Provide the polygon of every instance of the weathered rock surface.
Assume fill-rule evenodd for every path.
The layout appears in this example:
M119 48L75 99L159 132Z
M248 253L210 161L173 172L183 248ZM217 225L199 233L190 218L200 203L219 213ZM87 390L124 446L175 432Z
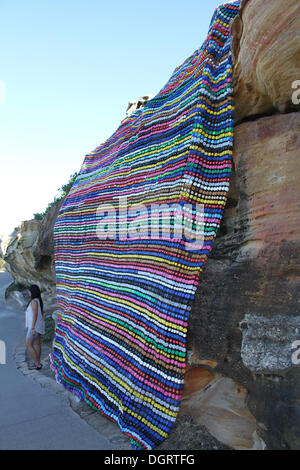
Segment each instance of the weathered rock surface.
M245 117L272 113L275 109L283 112L292 105L293 82L300 79L300 5L299 0L243 0L241 7L241 12L234 20L232 26L233 39L232 44L234 66L235 118L238 122Z
M17 227L11 235L6 247L4 255L4 259L8 264L7 268L17 282L22 285L27 286L30 284L36 283L36 274L34 252L36 242L38 237L40 226L40 222L37 220L32 220L28 221L24 221L18 228Z
M244 365L252 371L260 372L275 373L288 370L294 367L293 356L291 353L293 343L300 340L300 316L288 316L283 314L275 315L270 318L249 313L247 313L240 324L243 336L241 350L241 355Z
M126 113L127 116L131 115L133 112L142 107L154 96L152 95L146 95L142 97L140 97L135 101L130 101L127 108Z
M30 284L36 284L41 288L45 310L54 311L56 306L56 287L54 257L53 236L53 227L60 207L62 202L60 201L52 207L42 221L36 220L25 221L11 234L10 239L6 241L5 246L4 259L6 263L7 270L11 273L16 283L27 288ZM23 304L26 305L28 300L25 291L23 296L21 292L13 292L10 300L15 300L18 304L22 303L22 296L23 298Z
M300 79L300 5L298 0L243 0L239 16L232 23L232 46L234 65L235 120L237 124L235 131L234 166L229 194L222 224L222 235L218 237L201 277L190 319L189 348L189 361L183 405L200 425L204 424L214 437L234 448L263 448L265 442L268 449L300 449L300 381L299 354L293 357L293 347L300 339L299 293L300 289L300 207L299 203L300 149L300 113L291 113L295 108L292 103L293 83Z
M62 204L62 201L58 201L55 205L53 205L49 211L40 223L40 227L34 251L35 265L38 271L44 276L48 278L50 283L55 283L55 268L53 256L54 252L53 233L53 228L60 208Z
M223 377L219 374L209 372L204 367L196 367L188 371L186 375L186 379L181 408L181 411L187 412L193 416L195 422L202 426L205 426L211 434L221 442L237 450L263 450L265 445L261 438L257 435L255 418L248 409L246 404L247 392L245 388L237 384L231 379L227 377Z
M300 112L263 118L237 126L234 153L235 170L232 175L231 186L223 221L223 235L218 237L201 277L190 319L190 363L194 366L201 364L207 368L214 366L213 373L230 378L246 390L248 410L255 419L257 432L269 449L300 449L300 443L300 367L292 362L292 343L300 337L300 305L299 301L300 283L300 207L299 203L300 147ZM212 434L223 442L227 442L234 437L227 437L225 427L223 439L216 435L217 430L212 429ZM215 408L214 415L216 422L222 419L223 410ZM233 414L228 422L227 432L231 434ZM202 379L199 383L198 393L203 393ZM204 420L194 407L200 423ZM249 422L249 433L253 423Z

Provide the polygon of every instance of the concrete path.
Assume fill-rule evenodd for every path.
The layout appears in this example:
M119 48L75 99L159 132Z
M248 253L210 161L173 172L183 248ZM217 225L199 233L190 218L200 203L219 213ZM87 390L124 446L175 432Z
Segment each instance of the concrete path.
M0 450L71 450L75 449L88 450L94 449L109 450L118 449L118 445L114 444L105 431L106 421L108 426L112 424L103 417L103 435L94 429L70 407L68 396L64 391L63 387L58 385L46 377L43 378L51 382L53 387L42 387L40 383L34 379L34 374L39 374L40 371L29 371L25 376L17 366L15 356L16 349L19 344L25 351L25 332L24 313L12 310L5 305L4 296L5 289L13 280L7 272L0 272L0 352L4 341L6 348L6 363L2 365L3 359L3 347L0 356ZM55 387L63 390L60 394Z

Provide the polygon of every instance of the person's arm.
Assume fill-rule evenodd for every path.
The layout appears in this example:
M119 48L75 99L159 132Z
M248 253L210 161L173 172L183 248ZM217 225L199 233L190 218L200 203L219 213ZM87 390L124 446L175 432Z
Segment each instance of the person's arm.
M32 329L31 329L33 336L35 333L35 325L37 320L38 314L38 306L36 301L34 300L32 302L32 306L33 316Z

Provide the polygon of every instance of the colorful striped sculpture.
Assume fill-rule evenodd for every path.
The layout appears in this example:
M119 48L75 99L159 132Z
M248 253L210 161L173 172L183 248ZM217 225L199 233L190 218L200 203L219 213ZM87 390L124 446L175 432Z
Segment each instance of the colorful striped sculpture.
M86 156L80 172L61 209L54 228L58 305L58 322L51 361L57 380L91 406L118 424L123 432L130 438L134 449L152 449L167 437L178 415L184 381L188 318L200 274L211 251L227 199L232 162L233 126L232 68L230 49L230 21L238 13L240 1L220 5L214 14L207 39L202 47L177 68L163 89L143 107L124 119L115 133L94 151Z

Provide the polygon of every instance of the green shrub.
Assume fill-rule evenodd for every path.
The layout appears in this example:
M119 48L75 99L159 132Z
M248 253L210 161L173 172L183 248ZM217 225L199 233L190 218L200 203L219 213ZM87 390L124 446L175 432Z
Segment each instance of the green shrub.
M50 342L53 340L55 331L55 323L51 315L47 314L49 315L45 315L44 319L45 321L45 333L42 337L43 342Z
M34 215L34 219L38 220L42 220L44 217L55 204L65 198L68 194L70 190L74 183L77 176L76 172L70 176L68 183L62 186L58 189L59 193L59 195L55 197L53 201L49 203L44 212L40 213L35 213Z

